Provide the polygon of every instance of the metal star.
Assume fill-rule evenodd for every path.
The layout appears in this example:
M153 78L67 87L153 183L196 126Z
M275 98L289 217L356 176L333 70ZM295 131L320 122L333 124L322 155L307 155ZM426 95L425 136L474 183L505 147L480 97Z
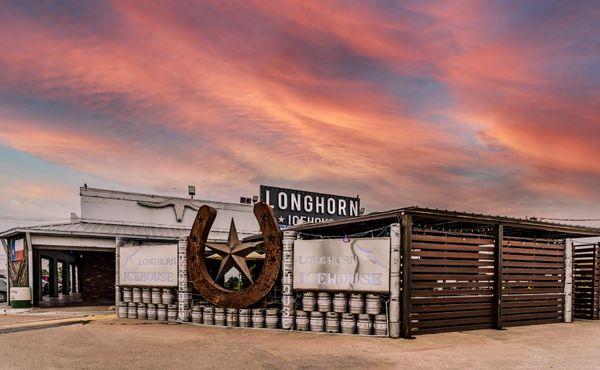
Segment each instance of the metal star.
M263 241L253 242L241 242L239 239L235 224L232 217L229 233L228 240L226 245L222 244L212 243L207 242L205 245L210 248L216 253L222 257L221 263L217 275L216 280L218 280L233 267L245 275L251 283L254 283L246 261L246 256L257 249L257 247L263 243Z

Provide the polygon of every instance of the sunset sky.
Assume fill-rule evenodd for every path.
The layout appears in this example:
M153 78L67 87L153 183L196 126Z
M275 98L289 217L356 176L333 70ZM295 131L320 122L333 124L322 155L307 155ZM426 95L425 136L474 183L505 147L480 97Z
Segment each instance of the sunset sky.
M0 229L17 226L23 217L56 220L79 210L78 187L82 185L131 191L187 195L187 184L196 184L197 198L231 201L258 193L259 183L346 195L360 195L367 212L416 205L517 216L600 218L600 2L596 1L297 1L72 1L2 1L0 12Z

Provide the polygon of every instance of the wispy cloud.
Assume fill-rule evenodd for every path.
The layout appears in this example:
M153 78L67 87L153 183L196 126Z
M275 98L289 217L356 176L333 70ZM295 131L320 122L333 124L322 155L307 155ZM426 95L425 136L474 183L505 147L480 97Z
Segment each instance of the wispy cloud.
M571 3L525 4L518 2L403 3L373 2L338 3L297 2L149 2L122 1L87 4L36 5L4 4L0 16L4 30L0 35L0 144L136 189L169 189L175 184L195 182L206 196L227 199L255 192L260 182L350 194L359 193L370 210L415 204L523 215L535 213L562 214L566 206L575 213L590 213L587 204L600 200L597 190L600 180L600 149L598 45L597 4Z

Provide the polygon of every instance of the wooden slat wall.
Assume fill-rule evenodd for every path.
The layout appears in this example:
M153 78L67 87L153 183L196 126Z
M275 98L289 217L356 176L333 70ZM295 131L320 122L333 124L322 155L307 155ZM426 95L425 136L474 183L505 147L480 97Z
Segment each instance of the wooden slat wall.
M574 317L584 319L600 319L600 247L595 243L590 245L575 245L573 252L573 271L574 293Z
M504 327L558 322L563 322L564 296L565 246L563 242L557 244L549 241L513 240L505 238L503 245L503 271L502 320Z
M414 334L432 333L487 328L491 328L493 323L492 313L494 272L493 267L493 239L469 235L459 236L420 231L414 231L412 237L411 262L412 330Z

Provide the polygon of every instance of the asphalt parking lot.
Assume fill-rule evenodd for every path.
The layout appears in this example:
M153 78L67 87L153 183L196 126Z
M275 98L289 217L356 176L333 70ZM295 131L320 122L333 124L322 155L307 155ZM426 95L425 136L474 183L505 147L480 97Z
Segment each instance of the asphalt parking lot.
M539 369L587 369L600 368L600 322L579 321L572 324L553 324L511 328L503 331L485 330L420 336L413 340L399 340L340 335L186 325L149 323L133 320L120 320L109 318L89 323L25 331L0 335L1 368L263 368L273 369L294 368L347 368L500 369L508 368Z

